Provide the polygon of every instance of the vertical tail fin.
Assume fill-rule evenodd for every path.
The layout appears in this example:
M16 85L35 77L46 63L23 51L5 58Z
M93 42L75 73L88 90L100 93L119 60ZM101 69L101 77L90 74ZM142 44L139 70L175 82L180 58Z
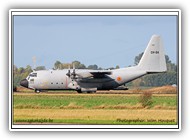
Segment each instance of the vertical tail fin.
M141 69L146 70L148 72L165 72L167 70L166 66L166 62L165 57L164 50L162 42L161 37L157 35L153 35L150 41L149 42L147 47L138 65Z

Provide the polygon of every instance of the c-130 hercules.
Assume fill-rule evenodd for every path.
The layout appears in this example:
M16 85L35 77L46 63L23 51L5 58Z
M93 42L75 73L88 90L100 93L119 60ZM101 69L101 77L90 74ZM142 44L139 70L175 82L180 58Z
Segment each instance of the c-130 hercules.
M166 69L166 64L164 51L161 39L161 37L157 35L153 35L150 40L146 49L138 65L136 66L111 70L96 70L78 69L72 68L74 69L52 70L48 70L34 71L29 74L26 79L23 79L20 83L21 86L31 89L35 89L35 92L39 92L42 90L59 90L70 89L75 90L80 93L83 92L95 92L98 90L110 90L119 89L119 87L126 83L136 79L147 74L166 72L167 68Z

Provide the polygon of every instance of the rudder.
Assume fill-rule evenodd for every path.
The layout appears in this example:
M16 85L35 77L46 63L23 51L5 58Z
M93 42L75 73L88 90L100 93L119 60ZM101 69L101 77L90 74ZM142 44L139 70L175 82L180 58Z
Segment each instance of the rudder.
M141 69L146 70L148 72L165 72L167 70L166 66L166 62L165 57L164 50L162 42L161 37L157 35L153 35L151 38L151 39L148 44L147 48L146 48L142 57L138 65Z

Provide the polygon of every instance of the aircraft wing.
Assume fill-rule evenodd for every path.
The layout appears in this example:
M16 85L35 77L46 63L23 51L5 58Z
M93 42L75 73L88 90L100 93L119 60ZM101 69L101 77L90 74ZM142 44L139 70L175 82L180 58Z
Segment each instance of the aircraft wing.
M112 72L108 70L105 70L101 71L89 71L78 73L75 74L81 78L92 78L90 77L95 78L103 78L107 76L105 75L111 75L112 73Z

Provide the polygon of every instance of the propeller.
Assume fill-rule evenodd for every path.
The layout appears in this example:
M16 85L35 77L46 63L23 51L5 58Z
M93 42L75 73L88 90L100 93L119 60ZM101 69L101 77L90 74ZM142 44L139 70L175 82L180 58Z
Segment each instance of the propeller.
M73 63L73 72L71 74L72 78L75 79L76 79L76 74L75 69L75 65Z
M69 77L71 77L71 79L76 79L76 78L75 65L73 63L73 72L71 74L70 66L69 64L68 72L65 74Z
M71 76L70 66L69 64L68 73L65 74L69 77Z

